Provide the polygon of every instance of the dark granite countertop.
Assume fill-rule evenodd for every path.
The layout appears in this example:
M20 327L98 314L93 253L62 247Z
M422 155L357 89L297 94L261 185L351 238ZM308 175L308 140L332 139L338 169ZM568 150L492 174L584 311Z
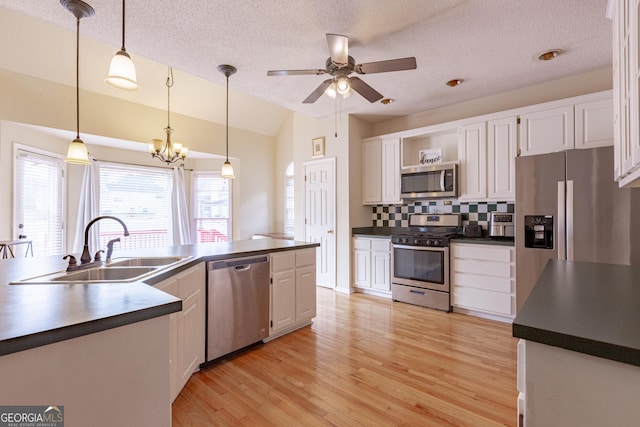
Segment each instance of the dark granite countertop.
M181 300L149 286L159 282L201 262L319 246L319 244L277 239L260 239L218 243L123 251L114 250L114 258L129 256L188 256L192 258L176 267L162 272L140 282L128 283L69 284L37 284L9 285L11 281L34 277L66 269L67 263L59 256L6 259L0 260L0 356L161 316L180 311L182 306Z
M629 266L556 260L550 260L513 323L513 336L520 338L633 365L640 366L640 268Z
M354 227L352 230L352 236L371 237L389 237L393 234L400 233L406 233L410 231L410 229L405 227ZM485 236L486 237L459 237L451 239L454 242L467 243L506 246L514 246L514 239L493 239Z

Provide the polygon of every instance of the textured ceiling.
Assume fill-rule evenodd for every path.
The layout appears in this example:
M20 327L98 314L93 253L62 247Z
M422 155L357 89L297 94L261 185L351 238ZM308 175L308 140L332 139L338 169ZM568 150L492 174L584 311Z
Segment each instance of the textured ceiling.
M607 0L376 0L250 0L240 1L200 0L129 0L126 5L126 47L137 65L141 90L130 94L108 88L102 82L111 56L121 45L121 2L117 0L89 0L97 14L82 21L81 33L93 48L83 50L99 76L94 83L83 80L80 85L118 97L163 108L166 94L163 87L167 65L171 65L191 79L195 88L199 83L213 85L212 96L219 96L225 78L215 70L218 64L227 63L238 67L238 73L230 78L231 89L250 96L245 101L267 108L271 104L318 118L331 117L337 108L373 122L453 104L605 67L611 66L611 22L605 18ZM359 76L385 96L397 100L392 105L370 104L357 94L337 105L325 95L313 104L301 103L327 76L305 76L267 77L266 72L272 69L323 68L328 54L325 33L345 34L349 37L350 54L359 63L413 56L417 59L417 70ZM45 44L56 40L50 33L63 32L68 38L75 32L75 18L55 0L0 0L0 18L26 13L28 30L16 27L14 31L29 31L15 38L15 43L44 43L48 52L62 51L62 47ZM199 117L220 121L223 110L197 98L203 91L190 94L178 110ZM48 53L43 51L21 66L32 70L15 70L73 85L73 76L68 69L56 75L55 66L37 67L37 61ZM560 48L565 52L553 62L536 61L537 54L552 48ZM445 87L445 82L453 78L465 79L465 84L455 88ZM281 121L284 110L276 110L276 116L266 116L265 122ZM274 135L274 128L265 123L264 129L251 129ZM104 52L112 52L99 59L94 56ZM4 63L3 68L20 67ZM255 118L263 110L256 107ZM39 21L48 21L41 29ZM180 82L176 76L176 93Z

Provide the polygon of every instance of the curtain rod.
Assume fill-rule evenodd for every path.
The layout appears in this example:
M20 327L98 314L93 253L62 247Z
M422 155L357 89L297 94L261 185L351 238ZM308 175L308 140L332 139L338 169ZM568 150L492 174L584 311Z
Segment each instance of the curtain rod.
M170 166L153 166L133 163L116 161L101 160L96 158L91 159L97 162L101 162L119 164L134 166L145 167L164 169L168 169L172 170L174 168ZM194 171L194 169L185 168L183 163L177 166L182 168L186 171Z

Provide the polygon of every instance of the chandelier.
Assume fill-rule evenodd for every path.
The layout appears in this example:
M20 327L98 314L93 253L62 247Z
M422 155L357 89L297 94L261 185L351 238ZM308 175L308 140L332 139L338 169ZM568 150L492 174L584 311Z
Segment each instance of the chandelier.
M157 158L168 165L179 160L183 161L186 157L188 152L188 147L183 147L181 143L173 143L171 140L171 134L173 130L170 126L170 89L174 84L172 67L168 67L168 76L166 82L168 98L167 109L167 127L165 128L166 136L166 141L163 143L162 139L152 139L152 144L149 144L149 150L152 157Z

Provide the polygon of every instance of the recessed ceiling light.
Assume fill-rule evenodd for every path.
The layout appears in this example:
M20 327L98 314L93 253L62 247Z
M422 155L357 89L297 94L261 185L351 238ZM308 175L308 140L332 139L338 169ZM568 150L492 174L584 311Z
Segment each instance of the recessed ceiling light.
M388 105L396 101L392 98L385 98L380 101L383 105Z
M551 60L555 58L562 53L562 49L553 49L540 54L537 58L538 60L543 61L547 61Z
M465 81L462 79L452 79L445 84L450 87L455 87L462 84Z

